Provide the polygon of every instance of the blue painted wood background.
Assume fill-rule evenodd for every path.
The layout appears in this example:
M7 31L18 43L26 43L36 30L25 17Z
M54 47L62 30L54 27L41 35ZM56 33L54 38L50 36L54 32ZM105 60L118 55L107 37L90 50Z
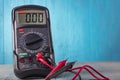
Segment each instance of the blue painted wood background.
M12 42L12 31L11 16L11 12L12 8L13 8L20 5L34 4L48 7L49 11L50 11L51 21L52 32L54 48L56 61L59 61L63 59L69 58L69 61L77 60L82 62L95 61L120 61L120 0L0 0L0 63L3 64L13 63Z

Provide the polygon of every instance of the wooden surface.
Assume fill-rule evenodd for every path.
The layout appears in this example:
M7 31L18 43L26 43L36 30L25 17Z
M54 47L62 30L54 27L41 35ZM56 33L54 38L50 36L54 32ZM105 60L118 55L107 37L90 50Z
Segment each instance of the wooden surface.
M119 80L120 78L120 62L97 62L95 63L77 63L73 66L76 67L77 66L81 66L85 64L88 64L92 66L100 72L111 79L112 80ZM14 75L13 70L13 65L0 65L0 80L21 80L19 79ZM74 75L70 73L64 73L62 74L55 79L51 79L54 80L71 80L71 77ZM82 71L81 75L82 79L82 80L86 80L93 79L86 71ZM36 80L35 78L34 80ZM40 80L39 78L38 80Z

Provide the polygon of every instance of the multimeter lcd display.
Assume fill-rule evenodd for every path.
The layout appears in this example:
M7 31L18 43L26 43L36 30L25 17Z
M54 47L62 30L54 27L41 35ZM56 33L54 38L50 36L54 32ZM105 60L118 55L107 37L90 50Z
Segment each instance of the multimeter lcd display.
M20 10L22 11L18 11L18 23L21 24L46 24L46 20L45 11L33 10Z

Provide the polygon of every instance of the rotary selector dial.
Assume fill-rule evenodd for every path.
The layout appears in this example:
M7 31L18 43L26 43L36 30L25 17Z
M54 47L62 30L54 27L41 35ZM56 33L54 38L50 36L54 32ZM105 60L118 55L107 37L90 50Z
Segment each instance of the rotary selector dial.
M27 52L32 53L36 53L40 51L42 51L42 50L46 45L46 38L42 33L36 32L29 32L24 34L23 34L20 39L20 43L22 48Z
M35 34L30 34L26 36L25 39L25 43L27 48L31 50L35 50L41 47L42 45L43 40L39 35Z

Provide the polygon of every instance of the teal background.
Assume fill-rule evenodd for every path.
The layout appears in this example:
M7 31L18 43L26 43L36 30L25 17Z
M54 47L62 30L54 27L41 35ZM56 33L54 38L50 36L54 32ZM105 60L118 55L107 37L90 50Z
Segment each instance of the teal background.
M34 4L48 7L49 11L50 11L51 23L53 42L54 46L55 56L57 62L63 59L70 58L67 60L71 61L76 60L81 62L98 61L120 61L120 0L0 0L0 63L2 64L6 64L13 63L12 42L12 31L11 10L15 7L21 5Z

